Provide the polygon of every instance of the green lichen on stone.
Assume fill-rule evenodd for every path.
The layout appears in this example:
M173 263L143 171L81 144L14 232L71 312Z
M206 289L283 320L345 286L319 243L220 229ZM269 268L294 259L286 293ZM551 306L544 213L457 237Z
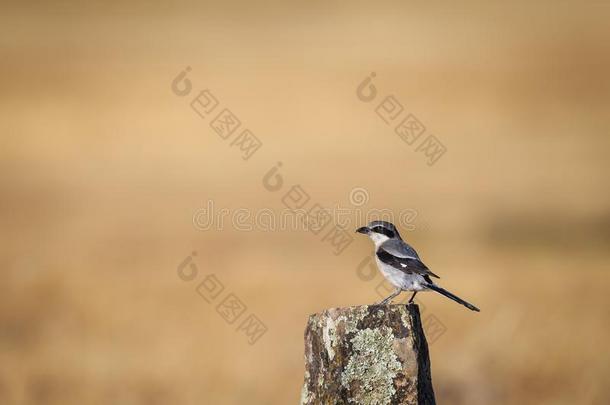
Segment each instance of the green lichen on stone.
M406 309L406 307L402 307L402 305L399 310L401 314L401 319L404 325L412 325L412 318L410 314Z
M369 312L369 306L362 306L358 307L348 308L354 312L348 317L343 314L337 317L336 314L336 310L330 310L331 316L336 317L336 324L343 323L344 325L346 333L354 332L358 330L357 326L359 322L367 316Z
M301 395L300 404L305 404L309 403L310 399L310 393L309 393L307 381L309 380L310 376L310 375L307 369L305 372L305 383L304 383L302 388Z
M334 321L331 316L327 316L325 324L323 328L323 339L326 350L330 360L334 359L335 353L334 348L336 344L337 337L336 336L336 326Z
M390 404L392 397L396 392L393 382L398 373L403 369L393 349L393 343L394 337L390 328L385 326L377 329L365 329L357 332L351 341L354 352L341 376L341 385L352 392L350 402L366 405L385 405Z
M325 348L330 360L332 361L335 355L335 350L339 339L337 335L338 328L343 328L344 334L358 331L357 325L368 313L368 307L364 306L355 308L355 314L349 317L342 315L337 315L337 312L334 308L323 312L323 316L317 318L315 325L317 328L322 330L322 336Z
M395 403L414 405L434 405L434 394L431 385L427 350L422 350L425 340L419 319L418 307L414 305L406 306L366 306L333 308L311 316L305 334L305 352L306 372L300 400L302 405L389 405Z
M318 387L322 387L324 384L324 376L323 374L319 374L318 376L317 383Z

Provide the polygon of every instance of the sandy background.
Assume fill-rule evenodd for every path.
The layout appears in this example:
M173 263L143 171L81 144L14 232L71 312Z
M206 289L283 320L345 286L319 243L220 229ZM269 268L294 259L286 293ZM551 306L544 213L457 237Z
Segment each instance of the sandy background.
M297 404L303 376L303 330L309 314L325 308L374 302L380 277L364 280L357 267L371 251L370 242L351 231L361 225L354 210L386 209L395 214L412 209L418 215L401 231L447 288L482 308L477 315L437 295L420 294L425 316L436 321L435 338L430 347L434 387L440 404L606 404L610 402L609 202L610 8L601 2L523 2L516 5L335 2L293 3L131 3L3 5L0 15L0 128L2 134L0 152L0 404ZM283 211L282 197L295 184L311 195L307 206L346 207L351 242L339 256L321 234L279 227L263 218ZM417 145L406 145L374 111L387 95L392 95L445 145L446 153L431 167ZM224 140L188 105L202 89L210 89L222 108L229 108L263 144L247 161L231 139ZM211 200L216 209L262 211L251 231L239 230L227 220L206 230L195 220ZM248 308L229 326L215 308L231 292ZM225 288L213 303L206 302L195 289L212 272ZM252 313L268 330L252 346L239 326ZM356 97L356 88L373 71L378 97L368 104ZM279 161L284 188L274 193L263 186L263 177ZM192 93L182 97L172 92L172 82L189 65ZM176 268L193 253L194 280L182 281ZM362 201L350 198L358 188L364 189Z

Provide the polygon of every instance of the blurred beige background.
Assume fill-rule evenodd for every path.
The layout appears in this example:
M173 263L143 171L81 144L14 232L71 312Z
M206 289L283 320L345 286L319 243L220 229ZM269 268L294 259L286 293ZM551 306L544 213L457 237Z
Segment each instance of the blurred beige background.
M371 243L359 234L340 256L318 236L302 230L239 231L226 222L221 230L195 228L192 217L212 200L217 208L282 211L282 196L294 183L302 186L320 205L350 207L350 191L364 188L369 198L360 209L416 210L415 229L400 228L445 286L483 309L476 315L438 295L421 293L420 301L445 330L430 346L434 387L441 404L606 404L610 402L610 315L608 158L610 121L610 6L601 2L526 2L509 5L406 2L313 2L285 3L131 3L3 5L0 15L0 94L1 162L0 404L297 404L303 376L303 330L309 314L328 307L370 303L379 299L375 290L381 276L367 282L357 275L357 266L371 251ZM247 161L188 106L194 95L207 87L264 145ZM403 142L375 113L375 107L386 95L394 95L448 150L430 167L423 153ZM233 291L248 309L232 326L195 289L211 272L227 287L218 300ZM253 346L236 326L251 313L267 326L267 331ZM356 98L356 87L373 71L378 99L367 104ZM280 160L284 189L272 193L263 187L262 177ZM171 82L188 65L193 92L183 98L172 93ZM196 280L179 279L177 266L195 250Z

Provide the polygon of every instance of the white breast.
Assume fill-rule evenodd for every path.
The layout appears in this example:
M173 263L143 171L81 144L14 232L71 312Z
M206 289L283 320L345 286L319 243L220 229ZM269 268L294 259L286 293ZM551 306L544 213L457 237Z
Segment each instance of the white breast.
M414 291L421 291L425 289L425 281L422 276L414 274L407 274L402 271L382 262L376 256L376 261L379 269L385 278L394 286L403 290Z

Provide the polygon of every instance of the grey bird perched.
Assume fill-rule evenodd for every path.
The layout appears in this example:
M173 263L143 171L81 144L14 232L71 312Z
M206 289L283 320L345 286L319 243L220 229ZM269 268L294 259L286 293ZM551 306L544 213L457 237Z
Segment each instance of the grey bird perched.
M440 287L432 281L431 277L439 278L436 274L432 273L420 259L416 251L402 239L396 228L392 223L384 221L373 221L367 226L359 228L355 231L368 235L375 244L376 261L379 269L386 279L396 288L395 292L379 303L386 304L403 291L414 291L408 303L413 301L416 294L420 291L433 290L463 305L471 310L479 312L478 308Z

